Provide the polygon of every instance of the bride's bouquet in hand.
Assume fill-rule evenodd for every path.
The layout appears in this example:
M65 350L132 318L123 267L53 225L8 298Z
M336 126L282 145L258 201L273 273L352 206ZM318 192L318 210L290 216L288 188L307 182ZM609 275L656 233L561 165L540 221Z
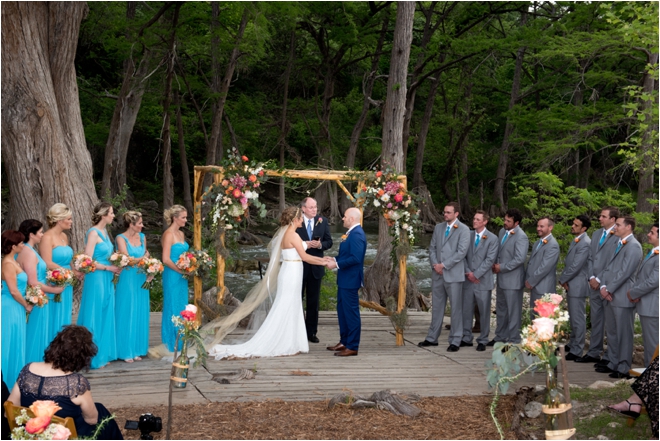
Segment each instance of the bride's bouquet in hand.
M142 288L145 289L150 289L155 277L159 275L163 272L164 268L163 263L159 260L155 258L148 257L144 257L139 260L137 264L138 272L145 274L148 276L146 281L143 283Z
M214 265L213 259L209 256L207 252L203 250L192 250L182 253L176 263L177 268L183 271L183 277L190 279L191 277L198 276L202 277L207 274Z
M131 259L128 255L118 252L114 252L109 259L112 264L120 269L122 269L131 264ZM116 285L119 279L119 274L115 272L113 279L113 283Z
M50 285L58 287L74 286L76 279L72 270L63 268L59 268L54 270L48 270L46 273L46 282ZM54 295L53 301L57 303L61 303L61 292Z

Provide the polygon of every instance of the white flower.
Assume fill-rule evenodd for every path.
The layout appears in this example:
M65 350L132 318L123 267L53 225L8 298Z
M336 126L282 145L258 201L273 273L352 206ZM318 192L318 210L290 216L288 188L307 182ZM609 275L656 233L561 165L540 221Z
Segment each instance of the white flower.
M197 307L193 304L187 304L185 308L186 311L190 311L194 313L195 315L197 312Z
M374 204L375 207L379 207L381 205L379 201L378 200L374 200L373 204Z
M386 193L380 198L383 202L389 202L390 198L390 195Z
M392 210L391 209L388 213L389 218L395 221L397 221L401 216L399 212Z
M402 226L403 229L408 230L409 228L408 224L406 223L405 222Z

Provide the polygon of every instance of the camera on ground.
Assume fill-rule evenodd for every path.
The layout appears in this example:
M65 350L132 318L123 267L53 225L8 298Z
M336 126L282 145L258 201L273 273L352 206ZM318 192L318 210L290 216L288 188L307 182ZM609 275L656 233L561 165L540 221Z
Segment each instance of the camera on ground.
M125 429L132 430L139 430L141 434L140 437L141 440L153 440L152 432L160 432L162 429L162 419L153 415L150 413L146 413L139 416L139 421L126 420Z

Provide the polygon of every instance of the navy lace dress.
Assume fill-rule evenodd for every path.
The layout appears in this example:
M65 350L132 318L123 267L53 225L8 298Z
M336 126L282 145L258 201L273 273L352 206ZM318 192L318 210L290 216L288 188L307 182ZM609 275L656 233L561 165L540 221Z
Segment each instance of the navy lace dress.
M34 402L40 400L54 400L62 409L55 414L63 418L69 417L73 418L79 438L93 436L97 426L86 423L83 417L81 408L70 400L91 389L89 382L83 375L76 373L61 376L43 377L30 372L28 363L21 371L17 380L21 396L21 406L28 407ZM101 429L97 439L114 440L124 439L115 420L111 420ZM95 403L98 413L99 422L110 415L109 411L100 403Z

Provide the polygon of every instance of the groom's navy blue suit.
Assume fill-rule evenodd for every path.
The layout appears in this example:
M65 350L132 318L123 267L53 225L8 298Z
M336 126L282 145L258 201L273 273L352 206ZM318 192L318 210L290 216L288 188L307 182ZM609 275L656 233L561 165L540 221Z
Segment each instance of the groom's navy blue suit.
M360 340L361 322L359 310L359 301L358 290L363 285L363 276L364 259L367 245L366 237L361 226L357 225L347 233L347 237L341 242L338 255L335 259L338 267L337 278L338 293L337 298L337 309L340 332L340 342L348 349L356 351L358 350Z

